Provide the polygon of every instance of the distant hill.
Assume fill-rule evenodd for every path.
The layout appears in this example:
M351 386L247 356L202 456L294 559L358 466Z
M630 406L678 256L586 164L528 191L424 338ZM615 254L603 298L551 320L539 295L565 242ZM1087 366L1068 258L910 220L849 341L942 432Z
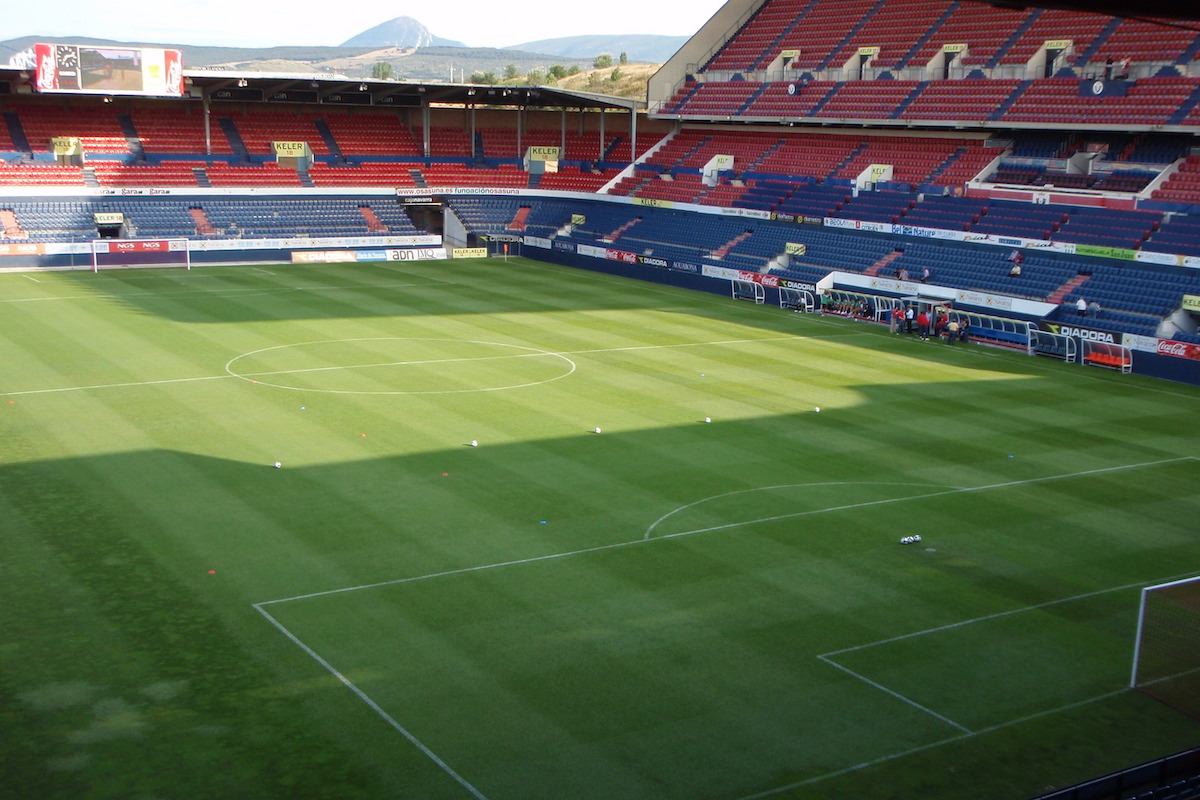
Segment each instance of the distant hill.
M341 47L368 47L375 48L386 47L405 48L444 47L466 47L463 43L435 36L420 22L410 17L403 16L388 21L360 33L342 43Z
M181 45L165 42L131 42L89 37L26 36L0 42L0 65L36 42L176 48L182 50L184 69L216 68L233 71L343 74L355 79L370 77L377 63L391 64L395 78L416 81L467 81L472 74L492 75L500 82L508 73L522 77L531 72L545 74L552 65L587 71L598 54L608 53L616 60L623 51L631 62L664 63L687 37L648 36L587 36L552 39L511 48L470 48L432 36L421 24L403 16L351 38L345 46L285 46L254 48ZM386 39L404 34L416 36L418 41L429 40L429 44L392 45L389 40L381 44L349 46L351 42L372 41L368 34Z
M642 35L633 34L629 35L585 35L541 40L515 45L508 49L547 54L574 59L591 59L600 54L607 53L617 58L623 51L630 61L662 64L677 52L690 37L683 36Z
M318 46L284 46L265 48L248 48L182 45L159 42L133 42L75 36L65 37L27 36L0 42L0 63L7 63L11 55L31 47L36 42L171 48L182 50L185 69L224 64L274 61L302 62L313 64L336 58L360 55L375 49L371 47L343 48ZM248 65L246 69L257 69Z

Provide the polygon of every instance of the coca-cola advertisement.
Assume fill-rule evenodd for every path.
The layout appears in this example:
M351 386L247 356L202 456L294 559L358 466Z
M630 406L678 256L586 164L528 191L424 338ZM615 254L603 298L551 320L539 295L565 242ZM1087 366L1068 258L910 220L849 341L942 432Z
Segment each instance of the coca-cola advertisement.
M1157 352L1162 355L1200 361L1200 345L1176 341L1177 340L1162 340L1160 339L1158 343Z

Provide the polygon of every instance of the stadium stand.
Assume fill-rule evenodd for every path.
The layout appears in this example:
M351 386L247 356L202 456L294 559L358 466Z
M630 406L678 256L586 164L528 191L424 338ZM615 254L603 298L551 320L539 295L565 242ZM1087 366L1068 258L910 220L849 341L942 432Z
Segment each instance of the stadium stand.
M0 183L11 200L0 205L6 241L85 241L97 235L88 200L21 198L21 187L69 191L215 191L226 196L168 197L125 206L126 229L139 235L196 237L367 236L421 230L395 200L304 197L306 191L497 190L516 196L446 199L469 234L518 232L551 240L621 247L641 255L704 262L816 281L832 270L879 274L932 267L943 285L1039 300L1062 306L1054 315L1069 318L1080 294L1103 304L1107 325L1149 335L1197 286L1169 260L1200 256L1200 167L1193 140L1200 127L1200 80L1193 76L1200 35L1144 21L1045 9L1013 10L972 3L904 5L887 0L765 0L661 90L637 135L596 129L552 113L484 111L478 128L454 107L432 109L424 119L401 108L345 108L320 104L216 103L207 127L196 103L125 100L113 103L34 97L7 101L0 131ZM272 141L308 142L313 157L288 168L275 163ZM556 168L539 175L525 170L530 146L563 148ZM1020 279L1012 279L1001 240L1030 241ZM55 162L50 142L59 135L81 138L83 159ZM1121 268L1090 253L1160 254L1156 264L1120 255ZM1131 60L1128 79L1104 81L1108 57L1117 71ZM810 245L803 259L784 258L787 244ZM921 233L931 229L966 235L962 243ZM275 202L240 195L243 190L280 193ZM689 205L712 211L699 227ZM588 195L637 205L590 202Z

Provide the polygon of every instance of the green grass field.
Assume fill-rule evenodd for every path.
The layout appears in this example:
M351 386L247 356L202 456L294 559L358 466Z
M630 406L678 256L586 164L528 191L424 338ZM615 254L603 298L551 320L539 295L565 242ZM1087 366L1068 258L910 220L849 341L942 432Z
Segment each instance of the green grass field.
M802 798L1017 799L1198 744L1200 723L1128 688L1139 587L1200 572L1199 389L992 350L894 337L881 329L523 260L0 275L0 796L16 798L378 798L525 800L732 800Z

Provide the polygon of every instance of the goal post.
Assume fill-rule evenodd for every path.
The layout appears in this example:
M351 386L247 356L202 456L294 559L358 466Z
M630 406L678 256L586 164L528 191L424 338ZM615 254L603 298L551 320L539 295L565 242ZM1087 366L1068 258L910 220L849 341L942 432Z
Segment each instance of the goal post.
M182 266L190 271L190 244L188 239L146 239L142 240L120 239L98 239L91 242L92 271L97 272L101 269L114 268L159 267Z
M1130 685L1170 706L1200 719L1200 633L1200 576L1142 588Z

